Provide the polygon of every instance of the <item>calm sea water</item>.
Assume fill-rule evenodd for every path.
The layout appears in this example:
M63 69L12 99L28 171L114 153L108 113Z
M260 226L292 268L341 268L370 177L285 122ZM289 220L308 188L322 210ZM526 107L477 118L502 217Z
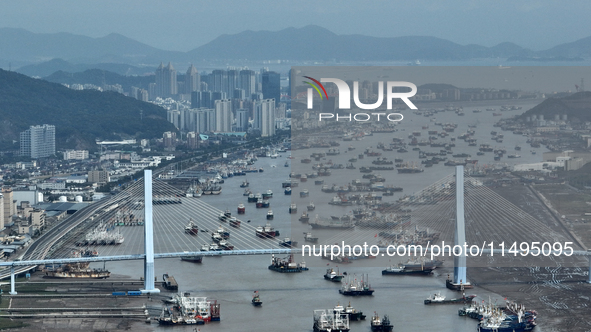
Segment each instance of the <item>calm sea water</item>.
M361 262L339 266L340 271L359 276L366 273L375 292L372 297L346 297L337 293L341 284L328 282L323 279L327 263L309 260L310 271L294 274L280 274L266 269L271 259L267 256L205 258L202 264L183 262L178 259L157 259L155 266L157 276L167 273L174 275L182 290L197 296L207 296L218 300L221 304L222 322L197 327L202 331L312 331L314 309L331 309L339 303L345 305L349 303L369 317L366 321L351 323L351 331L369 331L369 318L375 312L389 315L396 331L438 330L443 331L477 331L477 321L457 316L458 306L425 306L422 301L431 293L439 291L450 298L460 295L445 289L445 276L438 275L427 277L403 277L381 276L382 267L371 267ZM252 192L264 192L269 188L275 193L270 203L275 215L273 226L286 236L290 235L303 244L302 232L310 230L306 224L295 221L312 199L318 208L312 213L325 216L345 214L352 208L327 205L333 195L320 193L320 186L315 186L313 179L294 188L292 196L285 196L280 184L287 179L293 167L284 167L288 152L276 159L260 158L256 165L265 169L264 173L252 173L247 176ZM533 155L525 137L506 132L503 143L490 142L490 131L499 129L492 126L499 118L484 109L497 108L506 103L463 104L465 116L460 117L451 112L439 113L434 116L438 122L459 124L452 136L458 136L468 130L468 125L477 124L476 135L478 145L488 143L493 147L506 148L508 152L523 155L520 159L502 159L502 163L526 163L542 161L543 148L535 149L537 154ZM361 153L366 147L375 146L380 142L389 143L393 136L405 138L414 131L422 131L421 140L429 137L421 127L427 125L433 130L440 130L430 118L416 115L408 115L395 134L377 134L360 141L340 143L341 155L332 157L333 162L345 164L348 159ZM247 204L240 184L244 177L235 177L226 180L220 196L204 196L200 199L222 210L229 209L234 213L238 202L245 202L247 210L242 220L250 219L254 225L264 224L267 209L255 209L253 204ZM384 176L387 184L403 187L404 191L383 200L394 200L402 195L411 194L454 172L453 168L438 164L417 175L403 175L393 171L376 172ZM113 273L139 277L144 274L141 261L109 262L107 266ZM362 176L359 170L334 170L332 176L324 179L326 184L344 184ZM492 153L482 156L476 156L479 147L470 147L462 140L456 140L455 153L466 152L479 161L479 165L494 163ZM402 158L406 161L421 162L416 151L405 153L390 152L387 159ZM192 326L159 327L152 325L157 331L194 331ZM524 107L521 111L504 112L502 116L510 116L527 110L538 102L526 101L515 105ZM250 304L253 291L259 291L264 304L259 309ZM298 214L294 216L287 213L292 199L298 206ZM475 288L472 292L487 300L489 295L502 298ZM298 192L305 188L310 189L310 198L300 198ZM370 165L371 161L367 158L358 162L356 166ZM322 238L330 236L329 231L314 233ZM306 155L327 149L311 149L304 151ZM515 144L523 147L522 151L514 151ZM350 143L356 149L345 153ZM440 148L420 148L429 151L439 151ZM294 164L294 170L303 170L303 166ZM150 306L160 308L160 303L152 302ZM475 108L481 109L483 113L472 113ZM295 159L288 162L300 163Z

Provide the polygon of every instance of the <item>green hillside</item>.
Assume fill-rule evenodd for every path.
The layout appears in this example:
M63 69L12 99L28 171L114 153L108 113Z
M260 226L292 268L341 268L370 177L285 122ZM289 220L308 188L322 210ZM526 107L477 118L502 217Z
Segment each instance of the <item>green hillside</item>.
M164 131L175 131L174 126L166 120L166 110L158 106L144 102L113 92L102 92L93 90L75 91L58 84L31 78L21 74L0 70L0 149L14 149L13 139L19 141L19 133L32 125L51 124L56 126L56 140L57 148L73 148L96 149L95 139L146 138L160 137ZM140 119L140 112L143 112L143 119Z

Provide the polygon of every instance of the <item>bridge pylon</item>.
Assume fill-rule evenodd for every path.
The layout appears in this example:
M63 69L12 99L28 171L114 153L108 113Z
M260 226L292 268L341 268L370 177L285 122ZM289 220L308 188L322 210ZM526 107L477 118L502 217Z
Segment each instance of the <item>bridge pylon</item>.
M465 227L464 210L465 206L464 201L464 166L456 166L456 220L454 244L463 248L466 241ZM453 280L447 280L446 285L448 288L456 290L463 290L464 287L468 288L472 287L466 278L466 253L462 250L461 255L454 255L454 273Z
M144 269L144 289L141 290L142 293L160 293L159 289L155 288L154 282L155 278L154 267L154 247L153 224L153 215L152 192L152 170L144 170L144 210L145 214L144 219L144 242L145 246Z

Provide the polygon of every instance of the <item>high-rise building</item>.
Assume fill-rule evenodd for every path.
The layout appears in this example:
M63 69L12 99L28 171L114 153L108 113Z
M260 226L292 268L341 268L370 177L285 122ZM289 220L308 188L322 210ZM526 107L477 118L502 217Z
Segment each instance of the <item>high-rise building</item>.
M170 123L174 124L177 129L181 129L181 112L177 110L168 110L167 113L167 119Z
M228 99L218 100L214 101L215 117L215 132L231 132L232 128L232 120L233 120L231 107L232 105L231 100Z
M275 99L264 99L255 103L254 116L254 128L260 130L261 136L264 137L275 136Z
M2 189L3 201L3 212L4 224L8 224L12 222L12 218L16 213L16 208L15 204L13 200L13 193L12 189L8 188L4 188Z
M231 95L235 89L240 87L240 74L239 70L231 69L227 71L228 89L228 95Z
M0 229L4 229L4 202L3 195L4 194L0 193Z
M231 96L235 99L241 99L241 100L245 99L245 93L244 89L239 88L235 88L233 91L233 96Z
M196 131L199 133L211 132L215 131L216 125L216 115L214 109L200 109L197 113Z
M140 89L137 94L137 99L141 101L148 102L149 100L149 95L148 91L144 89Z
M192 131L193 132L188 132L186 137L187 139L187 147L190 149L195 149L199 147L199 140L198 135L196 132Z
M213 70L210 76L210 90L213 92L228 92L228 78L226 70L216 69L217 70Z
M163 142L165 149L172 149L175 147L176 141L176 132L172 132L168 131L170 132L164 132L163 135Z
M228 99L227 97L227 93L225 92L220 91L218 92L212 92L212 99L213 101L217 100Z
M245 69L245 70L240 71L240 88L244 90L247 97L249 97L254 93L256 92L256 88L255 73L254 71Z
M280 74L276 72L272 71L267 71L262 74L262 93L264 99L271 99L271 98L275 99L276 107L280 100Z
M191 64L191 65L188 69L185 76L185 86L184 84L185 92L186 94L190 94L195 91L200 91L201 85L201 80L200 75L195 67Z
M87 183L108 183L109 181L109 171L99 170L88 171Z
M63 156L64 160L84 160L89 158L89 154L88 150L65 150L67 151L63 152Z
M200 106L198 107L203 108L203 107L208 108L213 108L214 104L213 106L214 99L213 101L213 95L211 91L201 91L201 99Z
M169 65L165 66L161 63L156 72L156 96L164 98L171 97L177 94L177 73L169 61Z
M45 124L41 126L32 126L27 130L20 133L20 155L30 157L34 159L39 158L48 157L54 155L56 150L55 147L55 126Z
M247 109L239 109L237 110L236 111L236 131L241 132L246 132L248 129L248 122L249 118L248 113L249 113Z

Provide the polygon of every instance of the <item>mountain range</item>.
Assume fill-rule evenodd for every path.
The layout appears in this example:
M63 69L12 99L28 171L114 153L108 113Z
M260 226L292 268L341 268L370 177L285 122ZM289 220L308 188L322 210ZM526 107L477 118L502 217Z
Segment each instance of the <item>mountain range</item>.
M22 29L0 28L0 66L6 67L11 62L15 67L23 67L21 71L31 76L32 68L23 66L60 58L71 64L124 64L136 66L147 65L152 66L162 61L185 64L211 60L256 61L267 60L318 61L411 61L416 59L438 61L460 61L479 58L525 58L583 58L591 56L591 37L558 45L546 50L535 51L507 42L490 47L475 44L461 45L448 40L427 36L375 37L359 35L339 35L319 26L310 25L300 28L288 28L278 31L245 31L235 34L227 34L221 35L210 42L187 52L169 51L159 49L115 33L99 38L94 38L67 33L35 33ZM116 70L101 68L124 74L129 68ZM57 68L53 62L54 70L72 71L63 67Z

